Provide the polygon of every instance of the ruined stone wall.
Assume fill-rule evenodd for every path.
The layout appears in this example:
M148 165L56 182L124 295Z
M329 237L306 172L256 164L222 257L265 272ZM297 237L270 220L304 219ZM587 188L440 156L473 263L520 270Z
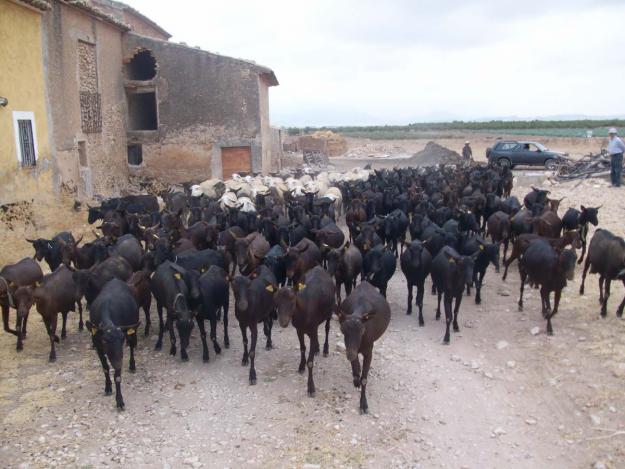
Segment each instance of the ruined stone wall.
M128 184L128 171L126 161L126 104L121 70L122 62L122 32L109 24L97 20L69 6L53 1L53 9L44 16L44 32L47 56L47 83L51 109L53 136L53 152L55 159L57 183L72 191L82 198L94 195L110 196L123 193ZM79 147L83 153L81 165Z
M281 164L283 156L282 131L280 128L270 127L270 151L271 171L277 171L282 169Z
M259 96L259 111L262 153L262 172L266 174L271 171L271 142L269 112L269 87L265 79L259 76L258 78Z
M252 64L180 45L143 37L129 32L125 37L125 61L129 61L139 49L148 49L156 59L158 72L155 78L145 85L155 86L158 106L158 131L129 132L129 142L143 144L143 165L131 168L132 174L159 178L171 182L196 181L213 177L221 177L221 147L247 145L252 149L252 169L257 172L264 169L261 148L261 103L258 73ZM129 87L141 86L133 82Z

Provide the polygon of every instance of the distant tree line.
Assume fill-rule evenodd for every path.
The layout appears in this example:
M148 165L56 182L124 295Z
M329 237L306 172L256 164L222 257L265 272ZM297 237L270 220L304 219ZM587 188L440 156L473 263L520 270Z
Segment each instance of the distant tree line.
M287 131L289 135L297 135L301 133L310 133L320 130L331 130L338 133L364 135L378 132L385 133L426 132L431 131L464 130L482 131L491 130L515 130L548 129L594 129L608 127L625 127L625 119L618 119L596 120L586 119L584 120L530 120L508 121L501 120L481 121L460 121L429 123L413 123L406 125L360 126L289 127Z

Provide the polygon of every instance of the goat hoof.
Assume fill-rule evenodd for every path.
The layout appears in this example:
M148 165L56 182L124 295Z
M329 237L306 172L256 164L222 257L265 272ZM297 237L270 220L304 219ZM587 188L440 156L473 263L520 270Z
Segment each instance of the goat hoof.
M214 346L214 350L216 354L220 354L221 352L221 347L219 345L215 344Z
M117 403L117 408L119 411L123 411L125 410L125 406L123 402L121 403Z
M105 389L105 396L109 396L112 395L112 389Z
M16 346L16 351L22 351L23 349L23 345L22 343L18 343Z
M313 398L315 397L316 393L314 390L312 391L309 390L308 393L308 397Z
M160 351L162 348L162 343L158 343L158 341L155 346L155 350Z
M249 380L249 384L252 385L256 385L257 381L257 379L255 378L250 378Z
M367 414L368 414L368 407L362 407L360 408L360 412L362 415Z

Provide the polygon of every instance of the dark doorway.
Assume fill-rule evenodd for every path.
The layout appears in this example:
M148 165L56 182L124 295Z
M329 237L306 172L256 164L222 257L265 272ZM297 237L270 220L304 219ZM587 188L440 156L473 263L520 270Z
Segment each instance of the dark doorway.
M130 130L158 130L158 128L156 97L155 92L147 92L145 93L128 93L127 97L128 99L129 124Z
M139 144L127 145L127 154L128 164L135 166L141 165L143 161L142 152L142 145Z
M149 50L141 50L124 66L126 78L130 80L137 80L141 81L150 80L154 78L156 74L157 66L156 61Z

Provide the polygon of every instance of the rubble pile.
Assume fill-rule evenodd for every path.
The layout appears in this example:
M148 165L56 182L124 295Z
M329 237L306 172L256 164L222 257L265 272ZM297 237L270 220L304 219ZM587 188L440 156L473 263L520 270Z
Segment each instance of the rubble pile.
M461 155L454 151L440 145L432 141L429 141L423 150L415 154L405 162L406 165L423 166L442 164L460 164L464 161Z
M326 154L330 157L340 156L346 153L348 148L347 140L340 134L328 130L326 131L318 131L313 133L312 137L325 140L326 144Z
M598 154L589 154L584 156L578 160L568 160L559 164L555 171L554 178L561 181L580 179L585 179L591 177L602 177L610 174L610 156L604 149Z

